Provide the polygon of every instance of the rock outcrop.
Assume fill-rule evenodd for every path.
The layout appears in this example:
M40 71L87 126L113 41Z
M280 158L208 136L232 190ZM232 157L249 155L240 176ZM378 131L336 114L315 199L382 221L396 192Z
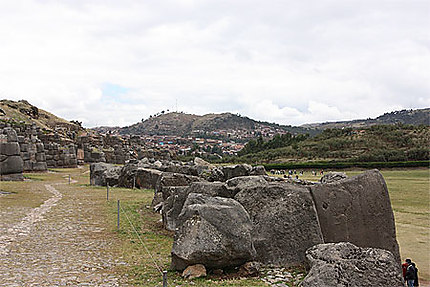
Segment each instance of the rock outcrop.
M360 247L371 247L385 249L393 253L400 264L399 248L396 239L395 222L387 187L385 182L382 176L378 170L371 170L357 176L332 183L316 185L310 187L317 211L320 224L324 240L324 242L350 242Z
M255 255L255 250L252 242L251 235L252 225L248 214L242 206L236 201L229 198L214 197L192 193L188 197L179 218L180 228L175 234L175 238L172 250L172 263L171 268L175 270L182 270L191 265L198 264L202 264L207 268L211 268L215 269L230 266L238 266L253 259Z
M349 243L341 242L343 243L330 243L317 245L307 250L306 255L308 261L311 268L308 274L302 283L302 287L314 287L329 286L350 287L373 286L399 287L404 286L402 277L401 270L395 256L390 252L386 250L373 248L361 248Z

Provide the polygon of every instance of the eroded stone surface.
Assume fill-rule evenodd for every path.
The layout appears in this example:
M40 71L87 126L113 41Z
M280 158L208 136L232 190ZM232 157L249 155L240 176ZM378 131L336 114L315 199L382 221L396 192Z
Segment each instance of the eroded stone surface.
M315 185L310 187L315 203L323 236L326 243L331 242L350 242L361 247L372 247L385 249L391 251L400 264L400 258L398 244L396 240L395 222L387 187L383 177L378 170L371 170L351 178L345 179L331 183Z
M341 287L382 286L399 287L404 286L402 278L401 270L392 253L386 250L371 248L360 248L348 242L335 243L321 244L313 247L306 251L306 256L309 261L311 268L302 285L304 287L337 286Z

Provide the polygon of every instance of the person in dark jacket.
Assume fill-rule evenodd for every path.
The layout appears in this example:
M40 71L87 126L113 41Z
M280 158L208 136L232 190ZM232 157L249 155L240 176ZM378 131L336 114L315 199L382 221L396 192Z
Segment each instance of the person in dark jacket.
M413 262L410 263L413 265L413 266L415 270L414 285L415 286L419 286L418 277L418 268L417 268L415 263Z
M408 287L414 287L414 283L416 274L416 272L415 268L410 259L406 259L406 261L408 264L406 271L405 278Z

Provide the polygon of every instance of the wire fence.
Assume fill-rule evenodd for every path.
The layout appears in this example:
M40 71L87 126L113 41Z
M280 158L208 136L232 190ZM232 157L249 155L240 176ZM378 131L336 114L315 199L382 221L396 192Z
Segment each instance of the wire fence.
M163 270L160 266L160 265L154 257L149 250L147 246L129 217L120 203L120 200L117 201L118 220L117 225L119 231L120 227L120 212L124 215L127 220L128 223L131 227L133 232L136 236L143 247L144 247L145 251L149 256L154 265L155 269L159 272L162 277L163 285L163 287L167 287L168 286L167 279L167 271Z

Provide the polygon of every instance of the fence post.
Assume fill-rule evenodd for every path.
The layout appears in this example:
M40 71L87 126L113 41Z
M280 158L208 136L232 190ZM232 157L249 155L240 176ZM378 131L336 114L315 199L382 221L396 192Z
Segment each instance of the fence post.
M107 202L109 199L109 186L107 183Z
M117 203L117 229L119 232L120 226L120 200L118 200Z
M133 189L135 189L136 180L136 176L134 176L133 179Z
M167 287L167 271L163 271L163 287Z
M70 186L71 183L71 175L69 173L68 182Z

